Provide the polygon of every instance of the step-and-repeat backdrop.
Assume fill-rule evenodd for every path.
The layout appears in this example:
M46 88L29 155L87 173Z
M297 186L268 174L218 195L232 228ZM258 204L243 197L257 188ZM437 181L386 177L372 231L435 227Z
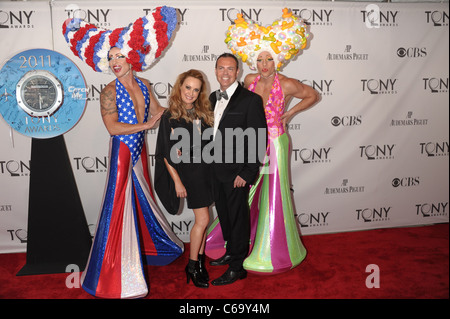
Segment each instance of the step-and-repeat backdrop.
M151 80L155 94L161 105L165 106L177 75L191 68L199 69L206 75L209 91L219 88L214 73L215 58L227 50L224 42L226 30L239 12L262 25L267 25L280 16L284 7L288 7L310 25L310 47L286 66L281 72L313 87L320 93L321 99L314 107L296 116L288 126L292 144L291 165L292 187L297 219L303 235L449 222L449 10L448 3L374 3L278 1L262 2L246 1L202 2L170 1L171 5L178 9L179 25L170 47L152 68L137 75ZM26 50L42 48L56 51L73 61L84 76L88 90L74 93L88 102L78 125L63 135L86 216L92 232L98 217L108 169L108 135L100 115L99 98L102 88L115 78L111 75L98 74L71 53L62 35L62 24L65 19L75 16L105 28L112 29L127 25L165 2L143 1L92 1L86 2L52 1L0 2L0 65L4 66L14 56ZM6 120L0 117L0 252L18 252L26 250L31 138L11 129ZM185 208L181 215L167 217L175 232L187 243L194 220L193 212ZM23 56L19 69L31 70L47 62L47 56ZM149 157L153 174L156 130L148 131ZM57 129L57 118L27 118L38 127L44 120L47 128ZM0 78L0 104L15 95ZM239 80L251 71L244 65ZM211 214L215 217L215 208L211 207ZM52 194L48 194L48 201L52 201Z

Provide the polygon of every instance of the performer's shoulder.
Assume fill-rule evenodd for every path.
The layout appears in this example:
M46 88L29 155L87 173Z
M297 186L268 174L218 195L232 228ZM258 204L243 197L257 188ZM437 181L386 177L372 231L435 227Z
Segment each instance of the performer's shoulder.
M146 79L141 77L136 77L143 82L147 87L150 87L151 83L150 81Z
M114 80L110 82L103 88L105 89L109 89L114 88L115 90L115 86L116 80Z
M101 94L115 94L115 80L109 83L102 89Z
M247 75L246 75L244 79L244 85L247 89L249 87L251 83L255 80L258 75L258 73L251 73Z
M278 75L279 81L282 86L284 85L289 86L294 86L301 82L297 79L285 76L279 73Z

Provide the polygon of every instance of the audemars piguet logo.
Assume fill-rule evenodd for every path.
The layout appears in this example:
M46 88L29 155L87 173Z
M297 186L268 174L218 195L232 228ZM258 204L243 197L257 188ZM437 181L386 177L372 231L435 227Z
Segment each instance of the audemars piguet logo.
M220 53L218 54L214 53L210 51L210 46L206 43L201 49L198 54L183 54L182 61L183 62L215 62L220 55Z
M326 187L324 193L324 194L329 195L349 194L356 193L360 193L364 192L366 186L362 185L355 185L351 183L350 184L348 179L344 179L341 184L342 185L336 185L332 187Z
M362 52L358 52L353 49L351 44L347 44L343 49L341 52L329 52L327 55L326 59L330 61L365 61L369 60L369 54L367 53Z
M428 125L428 119L426 118L418 118L414 116L412 111L409 111L404 118L392 119L391 118L390 125L391 126L419 126L423 126Z

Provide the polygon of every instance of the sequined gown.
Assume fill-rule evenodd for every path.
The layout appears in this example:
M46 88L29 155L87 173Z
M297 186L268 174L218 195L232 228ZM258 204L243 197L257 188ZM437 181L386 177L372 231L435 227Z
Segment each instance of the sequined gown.
M255 184L251 188L249 196L251 231L250 254L244 261L243 267L250 272L262 274L274 274L284 272L295 267L301 263L306 256L306 250L301 241L295 218L290 189L289 170L289 139L285 131L280 118L285 109L285 102L284 95L279 80L276 73L268 101L264 108L268 127L268 146L263 166ZM206 253L224 244L221 236L220 225L217 219L211 226L208 233ZM260 77L259 75L248 88L254 92Z
M102 206L92 247L86 268L82 275L82 288L94 296L105 298L138 298L146 296L149 291L144 272L144 264L153 265L166 265L170 263L182 254L184 248L183 244L172 231L163 214L156 204L149 177L148 159L145 135L145 130L137 133L128 135L115 135L110 138L109 171ZM138 124L132 100L121 82L116 79L116 103L119 115L119 122L133 124ZM148 89L142 81L136 78L144 96L146 105L144 121L147 121L150 101Z

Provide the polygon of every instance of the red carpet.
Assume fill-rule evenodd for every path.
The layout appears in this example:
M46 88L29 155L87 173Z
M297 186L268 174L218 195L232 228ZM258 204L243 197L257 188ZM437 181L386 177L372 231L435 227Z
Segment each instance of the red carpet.
M303 236L302 239L308 251L308 255L303 263L289 272L270 276L249 274L247 278L228 286L201 289L193 286L192 282L187 286L184 268L187 262L189 245L186 245L186 251L183 256L169 266L162 267L148 266L150 293L146 299L381 299L449 299L449 224L441 224L429 226L387 229L331 234ZM66 279L69 274L60 274L25 276L16 276L17 272L25 265L26 253L0 254L0 299L92 299L93 297L80 288L66 288ZM366 265L374 264L379 267L379 280L380 288L366 288L366 279L373 272L366 272ZM227 268L210 266L208 270L212 279L219 277Z

